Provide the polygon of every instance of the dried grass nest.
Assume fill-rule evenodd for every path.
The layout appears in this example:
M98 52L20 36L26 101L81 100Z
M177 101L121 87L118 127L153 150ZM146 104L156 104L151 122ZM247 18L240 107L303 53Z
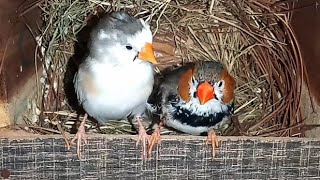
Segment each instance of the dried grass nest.
M134 16L145 19L151 26L154 33L154 42L156 53L160 62L159 69L178 66L188 61L215 60L222 62L236 79L236 106L234 124L223 134L228 135L268 136L303 136L302 121L300 110L300 102L303 72L302 58L293 32L289 24L293 5L286 1L268 0L174 0L115 0L111 1L89 0L42 0L39 4L42 10L44 23L41 36L37 37L38 43L37 52L43 64L43 71L39 81L37 103L38 109L34 111L33 119L27 122L32 125L34 131L40 133L51 133L72 132L73 126L77 122L77 116L66 97L71 86L66 85L79 60L74 55L84 42L79 37L86 37L87 33L82 31L89 27L96 17L99 17L102 13L120 10L124 9ZM100 127L100 132L94 123L88 122L89 131L94 132L117 134L133 133L131 126L127 121L113 121Z

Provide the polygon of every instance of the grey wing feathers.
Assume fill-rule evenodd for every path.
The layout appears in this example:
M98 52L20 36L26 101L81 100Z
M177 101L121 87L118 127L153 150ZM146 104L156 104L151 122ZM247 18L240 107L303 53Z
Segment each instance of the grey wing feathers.
M163 76L158 75L160 74L156 74L155 81L152 93L149 98L148 101L147 105L148 111L154 114L161 114L161 106L166 103L167 103L166 100L169 95L173 94L177 94L179 92L177 91L179 80L181 75L191 67L187 65L176 69L163 74L165 75Z
M147 107L149 115L153 119L153 123L150 128L155 129L163 119L162 109L168 102L166 98L172 94L177 94L178 92L177 90L180 76L190 67L186 67L184 66L164 74L164 76L159 75L155 77L155 81L153 91L151 95L148 100ZM166 126L161 128L161 134L165 134L172 133L173 131L169 129Z
M84 81L85 74L84 74L86 70L86 66L87 66L85 62L81 64L80 64L79 68L75 75L73 80L75 91L75 92L77 95L77 97L79 105L83 105L82 104L86 99L86 95L84 90L83 92L82 83L83 79Z
M162 98L160 98L161 94L160 89L160 85L163 80L163 78L158 74L157 73L154 79L154 84L152 92L147 101L147 109L150 113L155 114L160 114L161 111L160 102L159 100Z
M75 90L76 95L77 93L77 98L80 105L82 104L84 100L85 100L83 91L81 90L80 83L81 80L79 76L79 72L77 72L74 77L73 81Z

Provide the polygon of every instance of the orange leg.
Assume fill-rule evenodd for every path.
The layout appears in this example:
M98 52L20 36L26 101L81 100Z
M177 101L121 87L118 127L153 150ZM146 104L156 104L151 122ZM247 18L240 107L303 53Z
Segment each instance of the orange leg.
M156 129L155 129L150 138L150 143L148 149L148 157L151 157L152 150L154 145L159 144L161 140L160 134L162 125L162 121Z
M218 147L219 143L218 139L214 131L212 129L208 131L208 134L206 144L210 144L211 142L212 154L212 159L216 158L215 157L215 148Z
M149 141L149 135L147 134L145 129L141 121L142 121L142 118L140 117L136 117L137 119L137 121L139 125L139 134L138 139L136 143L136 147L137 145L138 147L140 140L142 144L142 159L146 159L147 155L146 148L147 150L147 144Z
M75 144L76 139L77 141L77 154L79 159L81 159L81 141L84 140L85 144L87 143L85 129L85 122L87 118L87 116L89 115L85 114L82 121L80 125L77 133L73 139L71 140L71 144Z

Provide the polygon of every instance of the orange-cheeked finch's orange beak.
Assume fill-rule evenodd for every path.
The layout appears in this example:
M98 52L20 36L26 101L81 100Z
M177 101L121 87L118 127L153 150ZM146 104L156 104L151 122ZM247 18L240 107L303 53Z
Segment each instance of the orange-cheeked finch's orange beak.
M143 60L148 61L154 64L158 64L157 63L154 53L153 47L151 43L146 43L143 48L142 51L139 52L138 57L139 59Z
M201 106L202 105L206 103L208 101L212 99L213 99L214 95L214 88L206 81L204 82L198 86L197 91L197 95L200 101Z

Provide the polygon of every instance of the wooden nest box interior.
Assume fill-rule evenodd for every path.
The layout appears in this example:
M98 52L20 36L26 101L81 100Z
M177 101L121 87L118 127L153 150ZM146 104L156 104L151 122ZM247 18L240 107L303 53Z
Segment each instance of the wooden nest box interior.
M115 1L86 0L82 1L60 0L0 0L0 9L0 78L0 176L5 179L196 179L269 179L320 178L320 143L319 139L320 111L320 50L320 19L319 0L280 1L276 0L255 0L247 2L201 0L190 3L186 0L170 1L159 0ZM88 35L82 31L98 13L124 9L133 14L140 15L149 21L154 32L155 52L160 54L158 70L179 66L191 59L218 59L225 64L237 81L236 96L236 118L223 135L219 137L220 142L215 159L211 159L210 147L205 144L205 137L180 134L164 135L160 144L155 147L152 157L145 161L141 159L141 150L134 145L137 136L125 119L119 124L112 122L104 126L101 134L97 129L97 124L91 122L87 124L89 135L88 141L82 153L83 158L79 160L74 145L69 150L65 145L67 140L71 139L79 122L72 100L67 83L76 69L77 61L69 61L76 52L79 34L84 37ZM220 40L210 49L208 45L215 40ZM266 98L259 92L270 91ZM282 49L285 55L278 56ZM230 49L237 50L233 55ZM218 25L212 27L212 21ZM209 19L209 13L214 19ZM203 22L201 27L196 25ZM211 33L215 36L204 35Z

